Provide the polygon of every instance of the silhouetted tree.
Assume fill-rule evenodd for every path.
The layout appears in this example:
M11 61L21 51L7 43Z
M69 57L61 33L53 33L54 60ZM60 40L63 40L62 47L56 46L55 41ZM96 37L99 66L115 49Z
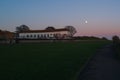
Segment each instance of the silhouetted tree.
M115 36L112 37L113 43L117 46L119 46L120 45L120 41L119 37L115 35Z
M29 31L31 29L27 26L25 25L21 25L17 27L16 28L16 32L18 32Z
M115 36L112 37L113 43L113 48L117 50L120 46L120 41L119 37L115 35Z
M75 28L72 26L66 26L65 28L69 30L72 37L76 32L77 32Z
M45 30L50 30L51 31L56 29L52 26L48 26Z
M116 55L116 56L120 57L120 51L119 53L120 49L120 41L119 37L115 35L115 36L112 37L113 43L113 47L115 51Z

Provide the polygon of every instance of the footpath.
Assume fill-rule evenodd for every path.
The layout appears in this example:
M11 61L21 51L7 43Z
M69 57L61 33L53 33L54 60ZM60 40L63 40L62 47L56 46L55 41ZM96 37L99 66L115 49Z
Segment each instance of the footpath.
M103 48L97 53L95 55L88 63L84 69L83 69L81 73L80 71L79 78L78 76L77 80L120 80L120 60L117 59L116 56L115 52L112 46L113 45L108 45Z

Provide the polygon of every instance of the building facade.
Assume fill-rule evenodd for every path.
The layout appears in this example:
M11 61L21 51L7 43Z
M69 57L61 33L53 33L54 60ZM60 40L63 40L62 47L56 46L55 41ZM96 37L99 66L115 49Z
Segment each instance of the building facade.
M67 29L66 28L56 29L52 27L48 27L44 30L31 30L19 32L16 34L18 35L17 38L20 39L70 39L71 37L70 31Z

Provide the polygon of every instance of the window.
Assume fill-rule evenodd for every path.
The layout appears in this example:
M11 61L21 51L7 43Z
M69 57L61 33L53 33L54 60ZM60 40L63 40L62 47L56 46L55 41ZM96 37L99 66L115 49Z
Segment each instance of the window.
M47 38L49 38L49 34L47 34Z
M37 37L39 38L40 37L38 33Z
M36 37L36 35L33 36Z
M46 38L46 34L44 34L44 38Z
M50 37L53 37L54 35L55 34L50 34Z
M43 34L41 34L41 38L43 38Z
M32 35L29 36L32 37Z
M28 38L29 36L30 35L25 36Z

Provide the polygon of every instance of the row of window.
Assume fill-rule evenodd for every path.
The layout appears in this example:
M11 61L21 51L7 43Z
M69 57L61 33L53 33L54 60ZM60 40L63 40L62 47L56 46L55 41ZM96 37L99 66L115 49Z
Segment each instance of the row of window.
M45 34L43 35L23 35L19 37L26 38L35 38L48 37L52 37L52 35Z
M35 34L33 35L23 35L19 37L24 38L46 38L59 37L67 34L60 35L62 34L44 34L38 35L40 34Z

